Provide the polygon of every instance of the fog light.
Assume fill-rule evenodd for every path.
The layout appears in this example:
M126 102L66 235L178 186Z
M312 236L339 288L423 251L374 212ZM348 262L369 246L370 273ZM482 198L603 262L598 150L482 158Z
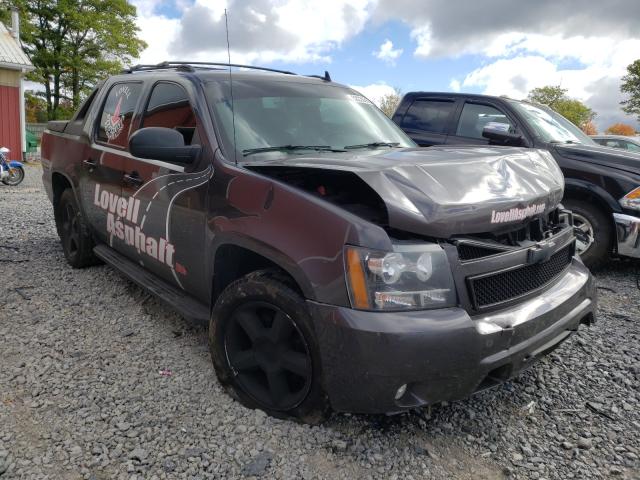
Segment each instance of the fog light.
M395 395L395 400L399 400L403 397L406 392L407 388L407 384L403 384L403 385L399 387Z

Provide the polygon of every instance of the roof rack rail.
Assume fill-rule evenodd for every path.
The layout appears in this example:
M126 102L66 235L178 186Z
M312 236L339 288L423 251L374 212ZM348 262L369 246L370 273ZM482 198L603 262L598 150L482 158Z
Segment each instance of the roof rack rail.
M126 69L124 69L122 73L135 73L133 72L175 68L184 71L195 71L195 68L218 67L231 67L242 68L265 71L290 75L297 75L293 72L289 71L256 66L239 64L208 62L194 62L172 61L167 61L152 65L136 65Z
M120 73L130 73L148 71L170 69L175 69L179 71L192 72L199 68L227 67L225 68L233 67L264 71L284 74L289 75L297 75L296 73L289 71L249 65L211 62L197 62L175 61L166 61L156 64L139 64L125 69ZM308 77L318 78L328 82L332 81L330 74L325 70L324 75L305 75Z

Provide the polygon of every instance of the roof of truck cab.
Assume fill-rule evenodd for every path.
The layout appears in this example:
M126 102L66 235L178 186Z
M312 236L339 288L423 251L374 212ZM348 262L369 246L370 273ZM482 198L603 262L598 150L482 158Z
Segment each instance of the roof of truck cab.
M218 81L224 81L229 79L229 69L194 68L192 71L186 71L173 68L164 69L135 71L130 73L124 73L110 77L110 80L124 81L129 80L148 80L153 81L170 79L178 77L188 79L198 79L203 82ZM304 75L242 70L232 70L232 78L235 80L248 80L270 82L281 82L302 83L324 85L329 85L350 88L345 85L315 77Z
M443 92L421 91L413 91L405 94L405 97L437 97L460 98L490 99L496 100L511 101L521 101L519 100L504 96L496 96L480 94L471 93L451 92Z

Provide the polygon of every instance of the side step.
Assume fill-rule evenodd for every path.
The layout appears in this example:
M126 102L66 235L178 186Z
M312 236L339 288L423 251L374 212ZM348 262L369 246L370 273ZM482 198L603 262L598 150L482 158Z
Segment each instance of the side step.
M94 254L103 261L123 274L129 279L155 296L192 322L208 326L209 320L209 307L191 297L179 289L160 279L152 273L146 270L118 252L106 245L100 244L93 248Z

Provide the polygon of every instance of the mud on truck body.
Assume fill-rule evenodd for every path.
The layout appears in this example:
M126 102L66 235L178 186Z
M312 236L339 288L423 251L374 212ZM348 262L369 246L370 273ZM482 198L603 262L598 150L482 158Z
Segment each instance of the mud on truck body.
M141 68L107 79L68 123L51 123L42 143L43 178L53 209L66 258L73 267L84 267L103 260L192 320L209 323L210 349L218 380L242 403L278 416L316 423L330 410L389 414L445 400L461 399L512 377L569 337L581 325L594 321L595 291L592 276L576 256L571 213L561 208L564 180L555 160L546 151L508 147L441 147L420 149L365 97L328 79L270 72L235 71L232 78L224 68L167 64Z

